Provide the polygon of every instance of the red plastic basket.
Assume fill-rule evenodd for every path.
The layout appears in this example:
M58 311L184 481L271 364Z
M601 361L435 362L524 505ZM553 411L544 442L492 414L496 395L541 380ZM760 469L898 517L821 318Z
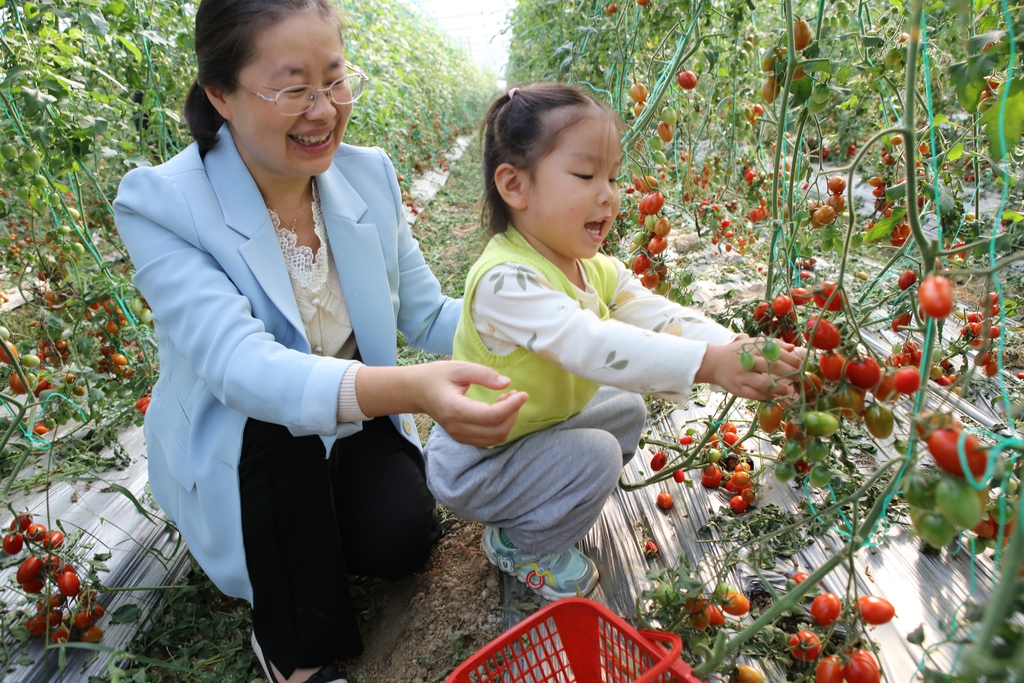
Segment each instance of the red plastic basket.
M602 605L584 598L566 598L548 605L491 642L457 668L448 679L448 683L653 683L702 683L693 675L691 667L679 658L683 646L678 635L656 631L638 631ZM669 643L669 650L657 643Z

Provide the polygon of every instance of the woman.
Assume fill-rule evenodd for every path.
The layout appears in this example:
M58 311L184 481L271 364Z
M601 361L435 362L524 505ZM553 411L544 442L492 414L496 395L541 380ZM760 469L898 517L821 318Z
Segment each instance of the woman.
M505 439L526 396L515 392L490 407L462 395L472 382L501 390L509 380L484 367L448 361L396 368L396 329L415 347L449 354L462 304L443 296L404 220L399 187L391 164L382 151L340 144L364 77L346 67L338 11L326 0L203 0L197 12L195 43L199 72L186 103L186 119L197 142L160 167L135 169L123 178L115 205L116 225L137 270L133 280L153 310L162 368L145 421L152 494L180 530L195 558L222 591L253 603L253 647L270 681L344 681L338 663L363 651L346 580L346 573L395 578L409 574L425 560L438 534L431 497L425 485L419 439L410 412L426 412L464 443L491 445Z

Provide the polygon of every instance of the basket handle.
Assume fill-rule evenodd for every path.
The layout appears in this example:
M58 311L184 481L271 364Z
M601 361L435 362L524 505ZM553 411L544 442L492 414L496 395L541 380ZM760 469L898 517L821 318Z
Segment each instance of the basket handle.
M640 630L639 634L647 640L670 645L670 650L657 665L636 679L634 683L651 683L660 675L666 672L680 656L682 651L682 642L679 636L673 633L653 630Z

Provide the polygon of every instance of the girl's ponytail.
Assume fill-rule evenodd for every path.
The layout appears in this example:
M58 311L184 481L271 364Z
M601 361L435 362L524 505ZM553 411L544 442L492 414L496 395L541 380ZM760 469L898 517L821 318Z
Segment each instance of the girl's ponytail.
M196 80L187 94L184 107L184 116L192 136L198 144L200 155L203 156L215 146L219 129L226 121L211 103L205 91Z

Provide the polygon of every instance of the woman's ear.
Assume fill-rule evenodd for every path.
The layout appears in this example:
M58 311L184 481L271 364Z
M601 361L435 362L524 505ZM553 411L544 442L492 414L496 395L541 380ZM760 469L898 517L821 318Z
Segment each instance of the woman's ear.
M232 121L231 108L225 96L225 92L223 88L219 86L204 86L204 90L209 100L214 107L223 118L228 121Z
M495 170L494 179L496 187L504 202L512 209L521 210L526 209L530 178L526 171L516 168L508 163L503 163Z

